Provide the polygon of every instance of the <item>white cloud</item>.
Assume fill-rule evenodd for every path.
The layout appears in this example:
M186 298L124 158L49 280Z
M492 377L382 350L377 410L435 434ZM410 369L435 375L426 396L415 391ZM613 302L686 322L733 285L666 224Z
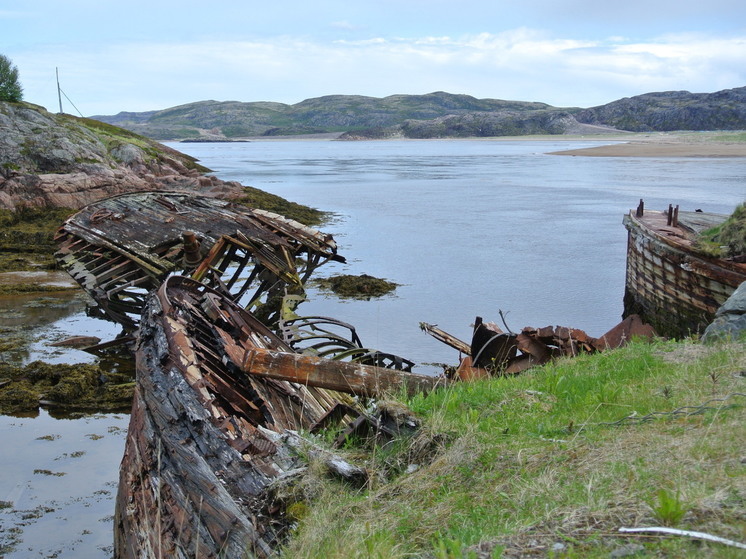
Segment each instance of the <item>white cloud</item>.
M708 91L745 85L746 37L721 38L702 35L663 36L635 43L619 37L594 41L570 37L559 37L525 27L498 33L400 38L375 37L356 41L320 41L287 36L261 40L164 43L109 44L98 49L79 50L62 45L39 48L10 56L19 68L28 101L55 106L54 67L59 64L65 90L85 115L157 109L205 99L296 103L306 98L337 93L382 96L398 93L424 93L441 90L483 97L541 101L560 106L590 106L645 92L674 89Z

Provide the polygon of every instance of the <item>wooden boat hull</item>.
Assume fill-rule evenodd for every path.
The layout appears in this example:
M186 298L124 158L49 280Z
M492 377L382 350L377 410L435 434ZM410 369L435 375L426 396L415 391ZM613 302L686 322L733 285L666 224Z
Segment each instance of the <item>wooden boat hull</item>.
M307 465L287 441L290 431L309 431L327 419L334 410L345 410L340 418L351 422L361 411L351 396L327 388L331 387L364 396L377 396L376 390L426 390L435 387L440 379L375 366L300 355L229 297L191 278L172 276L147 300L141 322L136 354L137 384L120 476L115 518L115 558L165 557L267 557L277 550L291 524L274 498L273 484L292 476Z
M647 323L651 324L660 335L677 338L700 334L713 319L717 310L746 278L746 265L726 260L710 258L696 252L692 244L698 231L724 220L726 216L688 212L678 213L678 225L670 224L667 213L646 211L642 217L631 213L624 217L623 222L628 231L627 258L623 317L638 314Z
M272 511L269 485L302 465L300 459L271 435L289 429L308 429L338 402L336 396L328 391L277 380L254 378L231 365L228 357L218 353L236 337L253 346L289 350L269 330L237 305L194 280L173 276L146 302L136 355L137 385L125 451L121 466L115 520L115 557L267 557L283 538L288 526L281 511ZM218 301L218 310L235 315L230 324L213 326L202 305L206 295Z

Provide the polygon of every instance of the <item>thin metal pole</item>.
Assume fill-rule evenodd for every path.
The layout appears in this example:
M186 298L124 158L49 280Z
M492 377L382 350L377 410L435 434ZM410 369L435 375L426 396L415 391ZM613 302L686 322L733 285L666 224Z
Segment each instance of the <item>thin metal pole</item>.
M59 108L59 113L63 113L62 103L61 98L61 92L59 82L59 75L58 68L56 68L56 75L58 92Z

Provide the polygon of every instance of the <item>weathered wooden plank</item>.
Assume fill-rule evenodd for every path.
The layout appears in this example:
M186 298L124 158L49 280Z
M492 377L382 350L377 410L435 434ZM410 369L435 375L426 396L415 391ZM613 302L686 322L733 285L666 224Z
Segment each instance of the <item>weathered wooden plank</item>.
M305 385L370 397L378 397L388 392L403 390L410 395L420 392L428 392L438 386L442 386L445 381L440 377L434 377L351 362L335 361L317 357L260 348L252 348L245 351L240 367L244 372L261 377L289 381Z

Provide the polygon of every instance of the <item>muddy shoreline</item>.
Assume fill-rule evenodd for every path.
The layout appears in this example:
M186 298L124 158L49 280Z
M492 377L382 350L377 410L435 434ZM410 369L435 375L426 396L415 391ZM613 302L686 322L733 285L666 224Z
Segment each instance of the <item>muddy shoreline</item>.
M551 155L585 156L596 157L678 157L701 158L746 157L746 144L732 143L698 143L676 142L650 142L632 141L632 142L586 148L582 149L551 152Z

